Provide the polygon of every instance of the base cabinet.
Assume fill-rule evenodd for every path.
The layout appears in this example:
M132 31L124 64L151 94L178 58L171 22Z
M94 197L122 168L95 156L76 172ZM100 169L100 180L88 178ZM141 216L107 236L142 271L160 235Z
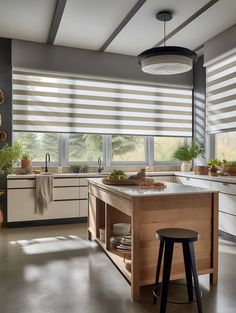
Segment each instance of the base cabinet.
M176 182L182 184L205 188L210 188L219 191L219 230L220 230L236 237L236 184L232 184L227 182L217 182L208 180L192 178L193 177L188 177L176 176Z
M233 235L236 236L236 195L231 195L220 193L219 196L219 211L220 209L219 216L219 229L225 232Z
M35 178L25 179L8 179L8 187L7 196L8 200L7 209L7 222L19 222L43 220L48 220L68 218L88 217L88 199L87 179L83 178L82 179L76 178L54 178L54 188L53 192L54 196L54 201L49 206L48 210L45 210L43 215L35 213L36 202L35 195Z

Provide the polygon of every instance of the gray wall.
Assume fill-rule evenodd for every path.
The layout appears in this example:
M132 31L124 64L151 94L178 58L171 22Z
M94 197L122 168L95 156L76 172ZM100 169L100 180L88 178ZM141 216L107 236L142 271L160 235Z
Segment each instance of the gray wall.
M0 38L0 90L1 88L4 92L5 98L5 103L1 104L0 107L0 112L2 116L2 124L1 129L2 129L6 130L8 134L7 143L10 144L12 143L12 76L11 53L11 41L10 39L6 39ZM0 143L0 147L2 147L2 143Z
M193 93L194 115L194 125L193 132L194 138L202 142L206 142L205 134L206 122L206 71L204 66L203 65L203 56L201 56L194 65L193 72L194 93ZM205 163L205 158L199 157L196 161L197 166L198 165L204 165Z
M140 67L137 63L137 57L118 54L100 52L88 50L73 48L58 46L54 46L18 40L12 40L12 60L13 66L27 68L42 70L53 71L90 76L96 76L114 79L128 80L140 82L188 86L192 86L192 71L182 74L168 76L161 76L146 74L142 72Z
M236 48L236 24L222 32L211 39L204 44L204 62L206 63L224 53L234 48Z
M11 39L6 39L0 38L0 87L4 92L5 98L5 102L0 105L0 112L2 116L2 125L0 128L8 133L8 137L6 141L10 146L12 142L12 77L11 54ZM6 221L7 209L6 181L6 177L0 174L0 189L5 190L5 194L0 198L1 209L3 213L4 217L4 224ZM0 143L0 149L3 145L3 142Z

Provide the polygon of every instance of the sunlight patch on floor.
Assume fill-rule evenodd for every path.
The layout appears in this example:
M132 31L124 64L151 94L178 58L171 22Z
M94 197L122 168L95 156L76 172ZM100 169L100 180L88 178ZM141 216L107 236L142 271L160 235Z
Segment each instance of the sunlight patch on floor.
M52 253L66 251L86 249L89 247L88 243L80 238L80 237L72 235L67 235L69 236L60 236L50 237L38 238L27 240L23 240L11 241L10 244L13 245L20 245L25 254L31 255L34 254L39 254Z

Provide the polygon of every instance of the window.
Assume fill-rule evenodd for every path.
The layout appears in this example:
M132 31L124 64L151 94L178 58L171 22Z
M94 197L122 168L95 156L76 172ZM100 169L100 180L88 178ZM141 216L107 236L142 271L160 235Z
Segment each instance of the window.
M185 138L171 137L154 137L154 161L157 162L171 162L175 161L172 156L174 152L179 145L184 143L186 139Z
M111 160L115 162L145 162L145 137L141 136L127 136L113 135L112 138L112 156Z
M222 55L217 58L212 60L206 64L206 71L207 93L207 132L212 134L220 132L230 132L236 128L236 111L235 107L236 93L235 82L236 72L236 68L235 64L236 60L236 50L234 49L223 55ZM225 138L228 136L226 135L221 135Z
M32 157L34 162L44 162L46 153L50 153L50 157L51 162L58 162L58 135L53 133L44 133L22 132L14 132L13 137L14 141L18 140L23 143L22 144L24 148L24 150L28 152Z
M41 72L17 68L13 70L13 127L14 131L48 132L73 134L77 133L111 135L116 134L134 136L178 136L187 137L192 135L192 90L189 88L152 85L118 81L104 80L98 77L88 78L55 73Z
M216 158L221 159L225 159L228 161L235 161L236 159L236 131L232 132L229 132L219 133L215 135L215 146Z
M79 162L77 161L91 162L98 161L96 160L100 157L102 160L103 156L103 136L101 135L89 134L71 134L73 135L69 135L69 162Z

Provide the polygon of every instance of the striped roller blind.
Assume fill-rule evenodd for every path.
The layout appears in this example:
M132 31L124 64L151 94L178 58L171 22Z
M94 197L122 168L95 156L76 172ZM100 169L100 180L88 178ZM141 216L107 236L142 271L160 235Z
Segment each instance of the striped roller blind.
M226 56L219 58L213 63L206 65L207 89L207 131L210 133L216 133L222 131L228 131L236 128L236 50Z
M192 137L192 89L154 86L104 80L66 76L21 70L13 70L13 131L54 132L75 133L119 134L134 135L155 135Z

